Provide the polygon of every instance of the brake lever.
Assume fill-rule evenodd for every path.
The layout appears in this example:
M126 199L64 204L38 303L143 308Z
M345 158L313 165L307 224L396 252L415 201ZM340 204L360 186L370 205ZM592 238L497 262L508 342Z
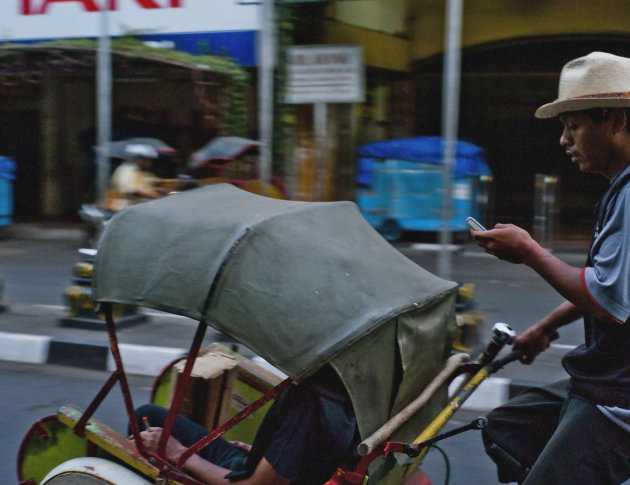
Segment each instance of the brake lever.
M410 445L406 445L402 448L404 453L411 457L415 457L419 455L424 448L444 439L457 435L470 430L480 430L486 427L488 422L487 418L483 417L477 417L467 424L447 432L442 433L419 443Z

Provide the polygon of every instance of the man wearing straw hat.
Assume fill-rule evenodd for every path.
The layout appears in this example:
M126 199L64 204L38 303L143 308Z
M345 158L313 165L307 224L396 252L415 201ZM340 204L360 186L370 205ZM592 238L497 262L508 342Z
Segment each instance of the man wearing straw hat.
M559 328L583 317L586 342L568 353L561 362L571 378L562 384L530 390L491 412L484 438L487 452L497 464L500 481L533 484L619 484L630 478L630 59L600 52L593 53L569 62L561 70L558 99L539 108L534 115L539 118L558 118L563 126L560 142L570 159L581 171L602 175L611 182L597 208L592 242L585 266L581 268L570 266L543 249L522 229L510 224L498 224L488 232L472 231L472 236L486 252L513 263L522 263L532 268L567 300L516 338L513 349L523 351L521 361L529 365L538 354L546 349Z

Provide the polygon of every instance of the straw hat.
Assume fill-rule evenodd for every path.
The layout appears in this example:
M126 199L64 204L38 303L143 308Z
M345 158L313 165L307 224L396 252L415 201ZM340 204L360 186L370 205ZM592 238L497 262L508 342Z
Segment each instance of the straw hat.
M569 61L562 69L560 77L558 98L554 101L538 108L535 113L536 118L551 118L565 112L608 107L630 107L630 59L602 52L592 52L586 56Z

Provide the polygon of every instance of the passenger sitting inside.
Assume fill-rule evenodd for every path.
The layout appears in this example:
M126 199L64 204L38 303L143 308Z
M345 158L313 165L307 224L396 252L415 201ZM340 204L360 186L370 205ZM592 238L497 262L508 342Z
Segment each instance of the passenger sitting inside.
M119 210L127 206L168 195L168 190L155 186L159 179L151 170L153 159L159 158L157 151L148 145L132 144L125 148L126 160L113 172L110 183L110 188L115 195L115 201L111 201L111 210Z
M183 469L207 485L237 483L247 485L321 485L331 478L338 467L342 465L354 466L358 458L356 448L360 440L356 420L350 399L341 381L332 368L325 366L312 376L285 391L277 398L262 422L252 446L219 438L185 462ZM166 458L175 464L185 450L210 432L204 427L182 416L177 416L166 447ZM167 410L160 406L149 404L136 409L136 415L140 428L142 420L145 416L152 426L139 434L144 447L152 453L156 452Z

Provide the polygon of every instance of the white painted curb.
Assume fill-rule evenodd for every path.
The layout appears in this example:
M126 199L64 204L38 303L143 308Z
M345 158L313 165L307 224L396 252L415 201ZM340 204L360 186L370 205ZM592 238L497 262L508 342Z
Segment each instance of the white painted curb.
M461 409L481 411L487 411L495 408L507 402L509 397L510 379L498 377L488 377L479 386L462 405ZM449 387L449 393L451 395L465 377L461 376L453 380Z
M139 375L156 376L171 362L186 355L188 349L128 344L118 344L126 373ZM8 361L37 364L48 364L50 346L53 341L52 337L46 336L0 332L0 361ZM462 405L461 408L483 412L496 408L508 401L511 383L510 379L498 377L488 377L479 387ZM254 357L254 361L279 375L284 376L281 372L259 357ZM112 372L115 368L112 355L108 352L104 370ZM449 389L452 393L460 383L463 375L454 380Z
M43 336L35 335L0 332L0 360L39 364L46 363L48 358L50 342L52 338L48 336Z
M131 374L157 376L164 368L168 364L186 354L186 349L138 345L134 344L119 344L119 348L125 371ZM107 370L111 371L115 370L115 364L111 352L109 352L106 366Z

